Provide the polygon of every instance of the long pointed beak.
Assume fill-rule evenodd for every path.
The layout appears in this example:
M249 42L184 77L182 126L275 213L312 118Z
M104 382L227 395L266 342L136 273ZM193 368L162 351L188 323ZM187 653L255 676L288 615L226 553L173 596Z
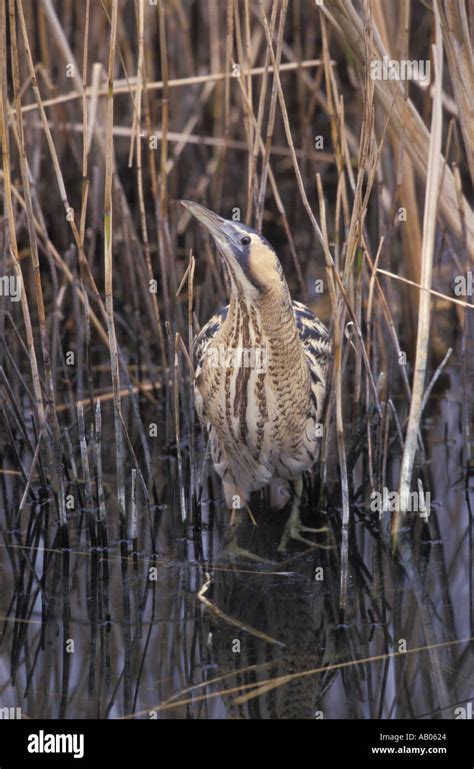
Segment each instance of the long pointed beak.
M247 237L247 233L257 235L254 231L237 222L224 219L200 204L187 200L180 200L181 204L205 227L215 241L218 250L223 259L224 264L227 268L230 279L240 292L260 290L261 284L252 274L250 263L250 251L251 237Z
M218 245L224 245L228 239L227 226L227 221L213 212L207 209L203 206L195 202L186 200L180 200L181 204L205 227L216 241Z

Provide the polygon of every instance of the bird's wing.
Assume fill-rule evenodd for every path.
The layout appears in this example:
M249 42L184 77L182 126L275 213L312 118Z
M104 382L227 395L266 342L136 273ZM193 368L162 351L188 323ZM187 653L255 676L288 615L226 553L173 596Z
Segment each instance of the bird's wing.
M199 419L202 423L207 422L204 418L203 400L199 390L199 383L204 359L206 351L214 337L221 327L227 316L229 306L227 305L218 311L203 327L197 336L194 341L195 377L195 406Z
M203 359L207 348L214 337L223 325L228 313L229 305L227 305L219 310L216 314L212 316L208 322L202 328L194 341L194 352L196 367L196 377L202 366Z
M316 397L317 404L316 409L319 414L322 399L321 388L325 389L327 369L331 358L331 341L327 328L314 314L310 309L300 302L293 301L293 310L298 330L310 367L312 390Z

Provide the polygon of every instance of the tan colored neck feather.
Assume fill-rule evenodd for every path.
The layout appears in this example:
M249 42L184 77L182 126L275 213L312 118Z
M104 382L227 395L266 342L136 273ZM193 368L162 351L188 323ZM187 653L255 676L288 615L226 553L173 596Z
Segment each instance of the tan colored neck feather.
M286 382L291 383L291 388L294 395L296 411L306 412L311 389L310 376L303 345L301 341L294 317L290 295L285 284L279 290L273 289L261 297L259 304L260 315L264 333L268 340L270 347L269 353L272 378L277 382Z

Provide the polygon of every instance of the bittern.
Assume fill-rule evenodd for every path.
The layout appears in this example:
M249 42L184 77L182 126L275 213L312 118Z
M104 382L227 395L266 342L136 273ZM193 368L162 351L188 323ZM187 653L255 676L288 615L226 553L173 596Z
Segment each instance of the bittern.
M321 433L320 421L325 397L327 369L331 353L331 344L327 329L309 308L292 300L277 253L265 237L242 223L224 219L195 202L181 201L212 236L223 259L230 289L230 303L206 323L195 341L195 403L198 417L208 432L214 466L222 481L225 499L230 509L246 509L251 493L269 485L272 505L281 509L294 493L293 505L279 547L283 551L291 538L313 545L302 533L319 531L302 525L299 517L303 488L303 473L312 467L317 457Z

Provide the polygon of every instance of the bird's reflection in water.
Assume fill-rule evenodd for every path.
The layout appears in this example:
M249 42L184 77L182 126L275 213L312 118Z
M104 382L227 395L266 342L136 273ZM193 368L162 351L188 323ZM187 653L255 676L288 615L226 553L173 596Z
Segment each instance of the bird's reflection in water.
M258 527L240 525L239 542L242 547L268 559L267 564L257 564L251 561L236 559L224 549L214 564L208 598L217 610L208 612L215 676L226 676L217 686L225 692L223 699L229 717L264 719L311 719L321 717L320 705L322 696L330 685L332 674L325 672L301 676L297 674L327 666L335 661L337 615L337 578L335 550L318 548L301 550L296 545L289 551L285 560L277 557L277 547L281 533L281 525L259 521ZM275 685L278 677L291 677ZM264 634L270 637L267 641L258 634ZM263 687L255 697L257 687ZM327 543L327 537L320 540Z

